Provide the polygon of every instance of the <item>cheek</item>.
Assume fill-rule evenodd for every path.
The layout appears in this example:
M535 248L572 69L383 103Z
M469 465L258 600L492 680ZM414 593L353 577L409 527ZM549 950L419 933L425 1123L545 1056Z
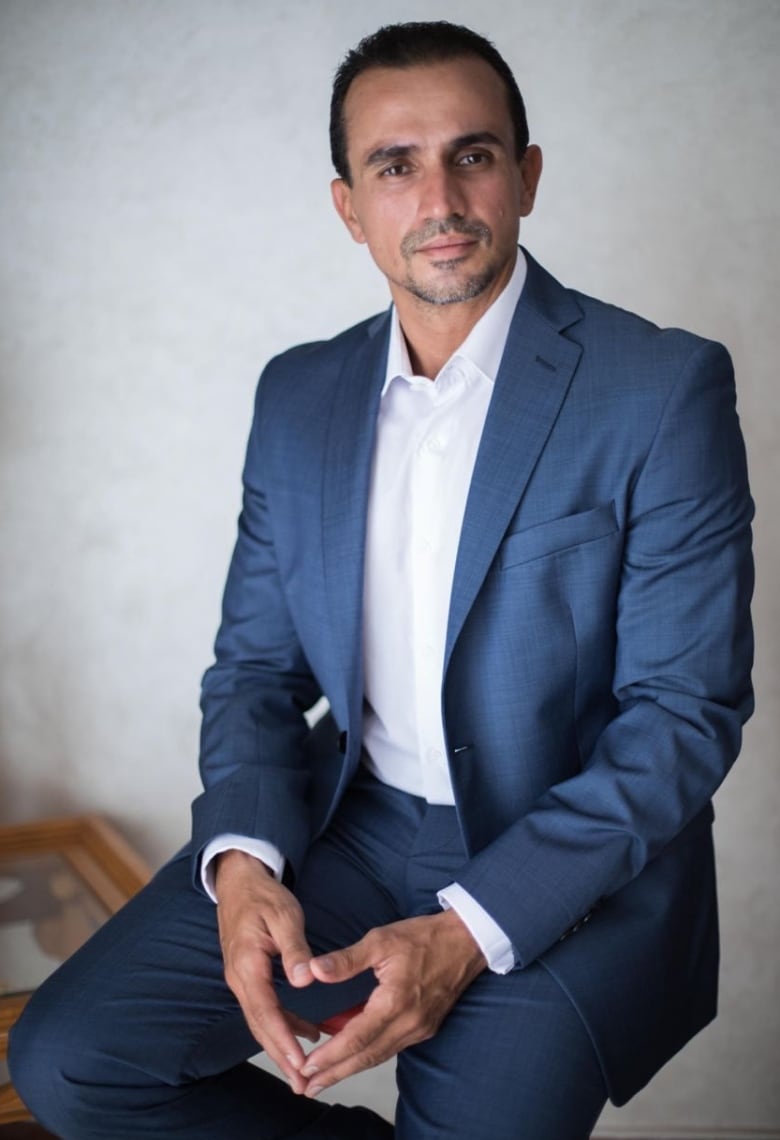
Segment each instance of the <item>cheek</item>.
M408 221L399 203L391 201L376 205L365 219L365 233L368 244L377 257L391 258L399 258L401 241L412 226Z

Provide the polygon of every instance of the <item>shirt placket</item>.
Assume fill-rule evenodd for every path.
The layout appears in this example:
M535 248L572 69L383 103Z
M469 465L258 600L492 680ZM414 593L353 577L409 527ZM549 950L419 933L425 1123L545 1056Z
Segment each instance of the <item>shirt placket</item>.
M441 721L441 680L444 638L449 596L449 581L442 579L445 527L449 526L446 489L451 438L446 408L454 394L443 386L432 393L424 428L415 448L412 504L413 560L412 588L414 660L418 747L422 769L424 793L428 800L441 801L442 773L448 772Z

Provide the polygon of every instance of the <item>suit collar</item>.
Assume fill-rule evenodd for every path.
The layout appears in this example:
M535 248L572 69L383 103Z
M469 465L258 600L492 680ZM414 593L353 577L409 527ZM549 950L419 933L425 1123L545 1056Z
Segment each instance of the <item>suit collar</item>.
M539 264L525 248L521 247L527 263L526 281L519 301L517 317L521 312L532 314L556 332L562 332L581 320L584 314L574 294L567 289Z

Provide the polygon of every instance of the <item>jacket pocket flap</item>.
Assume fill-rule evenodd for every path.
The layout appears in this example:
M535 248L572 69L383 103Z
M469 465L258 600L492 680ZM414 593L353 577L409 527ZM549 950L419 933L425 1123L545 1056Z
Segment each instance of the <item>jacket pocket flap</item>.
M504 540L499 551L499 564L502 569L549 555L605 537L617 531L618 527L614 503L614 502L582 512L547 521L521 531L510 533Z

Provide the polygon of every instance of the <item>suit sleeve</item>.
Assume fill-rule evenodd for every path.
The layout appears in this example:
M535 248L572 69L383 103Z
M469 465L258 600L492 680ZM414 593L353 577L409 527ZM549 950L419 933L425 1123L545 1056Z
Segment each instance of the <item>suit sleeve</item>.
M223 599L222 619L215 646L216 661L203 678L200 768L204 791L193 803L192 851L194 882L199 883L199 860L205 846L218 835L228 833L266 840L285 853L292 863L298 862L310 838L306 798L308 774L304 745L308 730L303 714L321 695L303 652L285 598L275 553L272 519L263 479L264 392L268 370L260 382L243 474L243 505Z
M682 369L668 399L643 466L631 492L616 618L617 640L613 689L618 714L608 723L577 775L548 789L531 810L474 857L457 878L509 936L522 966L537 958L600 900L630 881L705 809L739 751L742 725L752 710L752 637L749 608L753 582L750 531L753 510L748 488L745 455L736 413L732 370L727 351L712 342L700 342Z

